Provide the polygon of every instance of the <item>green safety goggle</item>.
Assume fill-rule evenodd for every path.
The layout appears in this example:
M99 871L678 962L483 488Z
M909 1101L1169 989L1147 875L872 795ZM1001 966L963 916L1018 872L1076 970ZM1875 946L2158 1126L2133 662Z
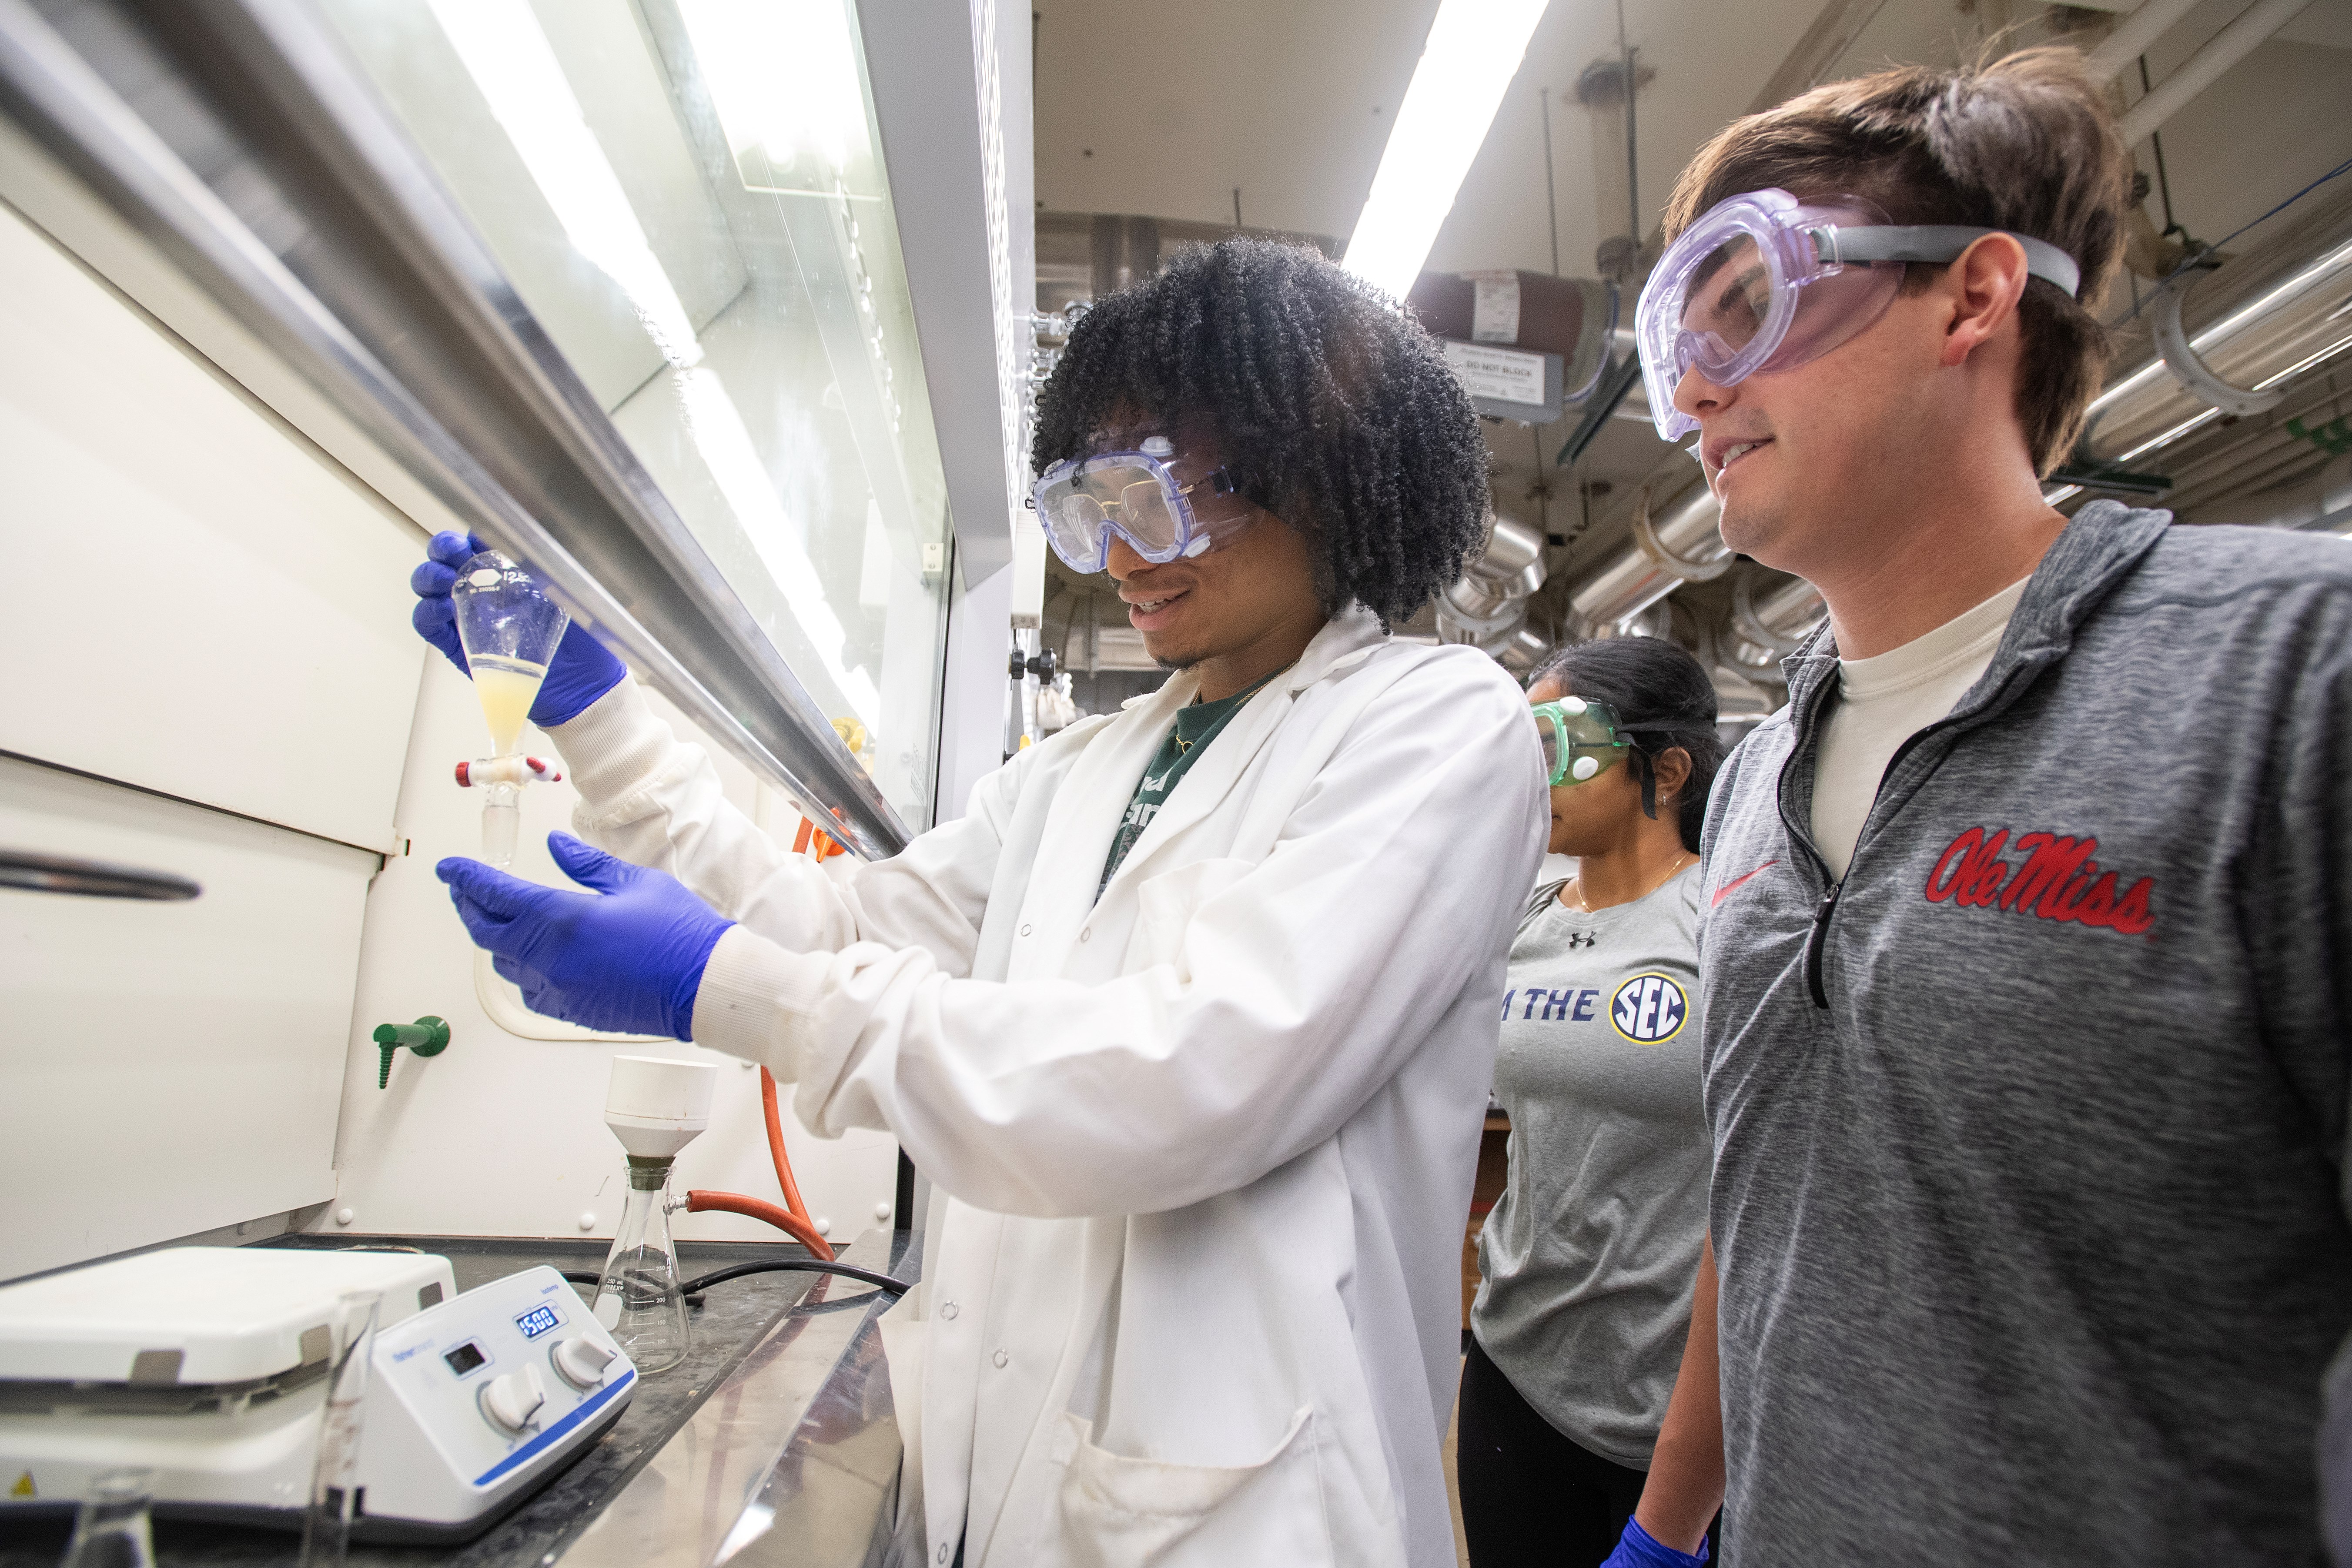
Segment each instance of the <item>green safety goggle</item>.
M1623 727L1615 710L1607 704L1570 696L1559 701L1538 704L1532 707L1550 785L1588 782L1624 757L1630 743L1620 735Z

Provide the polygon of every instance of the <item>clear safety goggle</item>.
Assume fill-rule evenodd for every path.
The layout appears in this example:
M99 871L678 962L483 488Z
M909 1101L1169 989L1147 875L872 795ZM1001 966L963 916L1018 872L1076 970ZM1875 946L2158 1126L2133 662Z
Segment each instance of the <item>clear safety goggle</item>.
M1532 707L1550 786L1587 782L1622 758L1630 743L1620 737L1620 717L1608 704L1570 697Z
M1146 562L1157 563L1200 555L1246 523L1251 510L1232 470L1221 467L1192 483L1180 479L1171 466L1174 447L1162 438L1153 438L1143 450L1103 454L1057 462L1037 479L1030 500L1057 555L1074 570L1089 574L1106 568L1110 535L1115 531Z
M1761 371L1792 369L1842 344L1882 317L1899 289L1906 263L1948 264L1981 237L2008 231L1970 226L1892 226L1882 209L1864 198L1839 195L1807 202L1776 187L1728 197L1695 221L1665 252L1642 289L1634 324L1650 408L1661 437L1674 441L1699 426L1674 405L1683 377L1694 368L1716 385L1728 386ZM2073 297L2079 286L2079 268L2073 258L2047 242L2011 233L2026 251L2030 275L2048 279Z

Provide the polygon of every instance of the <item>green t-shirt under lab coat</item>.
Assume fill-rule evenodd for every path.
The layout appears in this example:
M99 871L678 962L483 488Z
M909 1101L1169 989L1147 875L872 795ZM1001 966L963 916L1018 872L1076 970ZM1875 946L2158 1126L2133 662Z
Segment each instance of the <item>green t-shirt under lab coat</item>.
M1098 895L1192 763L1241 706L1282 671L1276 670L1232 697L1213 702L1194 702L1178 711L1173 728L1143 773L1130 804L1118 829L1098 885Z

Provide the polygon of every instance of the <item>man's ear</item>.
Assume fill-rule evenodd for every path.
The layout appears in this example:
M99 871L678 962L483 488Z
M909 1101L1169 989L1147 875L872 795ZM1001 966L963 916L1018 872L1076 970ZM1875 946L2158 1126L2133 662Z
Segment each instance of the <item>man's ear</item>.
M1950 307L1940 361L1946 368L1960 365L1973 352L2014 320L2029 273L2029 262L2023 247L2011 235L1996 233L1979 238L1948 266L1941 284Z

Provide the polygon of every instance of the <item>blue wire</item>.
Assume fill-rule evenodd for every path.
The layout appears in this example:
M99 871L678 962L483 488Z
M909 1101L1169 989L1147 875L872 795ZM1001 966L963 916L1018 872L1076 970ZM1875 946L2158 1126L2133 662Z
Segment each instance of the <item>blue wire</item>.
M2347 160L2220 241L2203 247L2168 274L2146 298L2135 305L2122 320L2130 321L2163 289L2206 258L2284 210L2327 182L2352 171L2352 160Z

